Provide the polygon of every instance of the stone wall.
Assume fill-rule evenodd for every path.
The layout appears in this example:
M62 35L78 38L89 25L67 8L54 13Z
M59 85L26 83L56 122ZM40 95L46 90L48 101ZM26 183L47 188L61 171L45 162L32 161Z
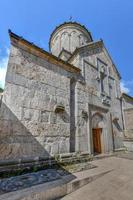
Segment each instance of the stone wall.
M76 151L82 152L83 151L88 151L90 154L93 153L93 140L92 129L94 128L92 125L92 119L95 114L100 114L105 119L103 123L104 123L102 127L99 127L100 128L102 128L102 153L113 151L111 122L109 108L103 105L102 105L101 101L93 91L91 87L80 84L82 83L77 83L76 90L76 107L77 105L76 114ZM94 127L97 128L98 128L98 127Z
M72 59L73 66L69 63L63 61L31 44L22 39L18 39L16 35L12 40L11 50L6 78L6 84L0 112L0 137L1 141L0 146L1 152L0 159L8 159L25 157L46 156L71 152L82 152L93 153L93 139L92 128L102 128L102 134L101 138L102 142L102 153L110 152L114 149L118 149L123 147L123 126L121 104L119 84L120 80L111 60L104 48L98 45L102 43L94 43L94 46L90 48L84 47ZM104 91L101 90L101 72L104 77L103 83L104 85Z
M128 151L133 151L133 98L125 94L122 95L123 111L124 127L124 145Z
M125 128L124 133L124 134L126 138L133 138L133 98L126 94L123 94L122 97L123 112L124 126L124 130Z
M3 159L22 157L35 156L61 153L65 153L70 151L70 119L71 115L70 106L70 78L74 76L72 73L68 72L60 67L56 65L52 64L46 60L29 53L22 49L16 46L12 45L11 50L6 78L5 90L1 107L0 114L0 136L1 140L0 147L1 151L0 158ZM63 112L56 112L55 109L59 106L65 107Z
M91 146L92 142L91 129L92 131L91 122L91 118L93 111L92 107L94 107L94 111L101 114L105 118L108 125L106 128L106 131L104 131L105 136L103 137L104 142L104 146L105 146L103 151L106 152L112 150L112 145L116 149L123 147L123 130L122 111L121 102L120 95L121 97L120 86L120 79L116 72L116 71L110 58L104 48L104 47L99 44L100 42L96 45L95 43L93 46L89 47L89 45L81 49L71 62L76 66L80 68L84 80L84 84L78 84L77 89L77 107L78 117L76 121L84 121L80 125L79 131L77 131L77 136L81 131L81 136L79 136L80 139L84 137L84 141L81 146L81 150L86 149L90 152L92 152L92 148ZM104 91L102 94L101 87L100 72L103 65L105 69L105 76L103 84L104 84ZM83 110L88 113L89 118L86 122L82 119L78 119L78 118L82 118L82 109ZM87 148L87 144L84 145L86 140L90 144ZM83 136L83 132L87 135ZM114 146L112 144L114 140ZM105 113L104 109L106 111L106 115Z
M125 121L125 125L126 131L128 129L129 130L133 130L133 108L128 109L124 110Z

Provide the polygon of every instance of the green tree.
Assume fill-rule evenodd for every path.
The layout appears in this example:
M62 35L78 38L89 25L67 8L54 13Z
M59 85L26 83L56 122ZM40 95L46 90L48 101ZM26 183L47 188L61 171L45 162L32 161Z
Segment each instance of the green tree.
M0 93L2 93L4 91L0 86Z

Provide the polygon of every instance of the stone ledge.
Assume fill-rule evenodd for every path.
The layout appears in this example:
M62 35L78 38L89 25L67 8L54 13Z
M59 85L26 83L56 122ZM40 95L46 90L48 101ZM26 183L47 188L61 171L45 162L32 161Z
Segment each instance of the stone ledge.
M81 154L71 153L63 154L54 156L46 157L42 157L26 158L10 160L1 160L0 163L0 177L9 177L13 175L22 174L24 174L33 171L33 170L35 167L37 172L38 171L47 167L48 168L55 165L64 166L68 165L73 164L84 162L88 162L88 161L92 160L92 156L85 152Z
M127 142L133 142L133 138L126 138L122 141Z
M86 157L90 158L93 156L91 155L87 152L83 152L79 154L75 153L70 153L58 154L54 156L55 155L47 156L42 157L44 156L32 157L22 158L14 159L0 160L0 167L3 166L8 166L18 164L22 164L27 163L27 164L29 163L43 161L47 161L51 160L52 161L56 160L60 161L60 159L71 158L81 158ZM59 159L56 159L57 158Z

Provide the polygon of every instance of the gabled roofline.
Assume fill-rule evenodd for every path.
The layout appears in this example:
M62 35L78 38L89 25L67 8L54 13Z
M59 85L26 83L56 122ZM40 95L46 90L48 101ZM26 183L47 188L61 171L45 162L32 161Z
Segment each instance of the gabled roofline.
M106 51L113 65L113 66L116 71L116 72L120 80L121 78L121 76L112 58L113 57L111 57L109 52L105 46L104 42L102 41L104 40L101 40Z
M61 67L67 71L74 73L78 73L79 74L81 70L73 65L64 61L48 52L34 44L35 43L32 43L20 36L19 36L11 31L12 30L7 31L9 32L10 40L11 40L11 44L16 46L16 45L22 48L30 53L31 53L39 57L47 59L48 61L54 64L56 64L60 67Z
M71 53L65 49L63 48L59 55L58 54L58 59L60 57L63 52L65 52L71 56L72 56L72 53Z
M70 63L73 58L83 49L86 48L90 48L94 46L97 46L104 47L105 50L110 59L115 70L120 80L121 78L121 76L117 68L116 69L116 64L115 66L114 62L111 57L107 49L104 44L103 40L99 40L95 42L91 42L86 45L82 46L83 47L76 48L76 49L72 55L69 59L68 62Z
M101 41L97 41L95 42L91 42L87 44L80 47L76 48L72 55L69 59L68 62L70 62L73 58L74 60L74 58L79 52L85 48L89 47L89 48L95 45L95 46L101 44Z
M131 100L133 100L133 97L125 93L122 93L122 97L125 98L125 97Z

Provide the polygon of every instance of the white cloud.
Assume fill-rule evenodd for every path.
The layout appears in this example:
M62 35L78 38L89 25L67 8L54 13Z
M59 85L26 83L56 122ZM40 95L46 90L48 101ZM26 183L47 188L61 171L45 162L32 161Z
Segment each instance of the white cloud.
M130 91L129 87L127 86L125 82L122 81L120 84L122 94L123 93L129 93Z
M6 54L8 54L4 57L0 59L0 85L3 89L5 84L5 79L7 68L9 54L9 50L10 49L6 48Z

